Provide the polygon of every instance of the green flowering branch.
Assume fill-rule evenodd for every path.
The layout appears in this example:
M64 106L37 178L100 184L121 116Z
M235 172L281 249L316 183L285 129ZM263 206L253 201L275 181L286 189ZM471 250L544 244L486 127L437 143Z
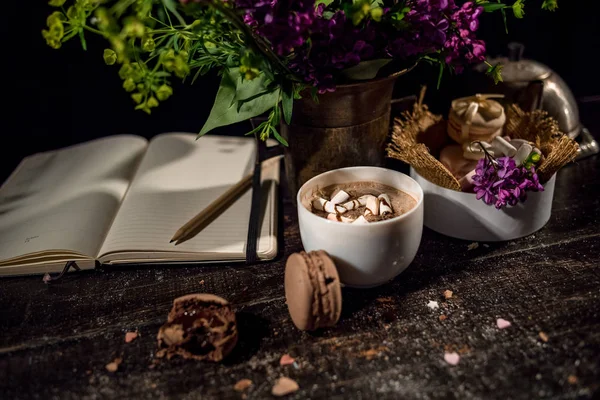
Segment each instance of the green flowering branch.
M222 1L208 0L183 5L174 0L50 0L48 5L58 8L47 18L47 28L41 32L50 47L57 49L74 37L79 37L83 48L87 48L85 34L96 34L106 39L109 45L102 53L106 65L119 65L118 75L123 81L123 89L130 94L136 109L150 114L159 103L168 99L173 93L170 81L173 77L185 80L191 78L192 84L200 76L216 69L223 77L215 105L219 110L226 109L225 113L211 114L202 130L201 135L214 128L256 116L270 110L269 117L261 126L260 137L265 140L272 135L282 143L288 144L276 129L281 120L290 121L294 96L304 86L273 51L265 40L255 35L231 7ZM179 11L185 11L185 19Z
M525 0L516 0L512 5L508 5L498 0L495 2L484 0L476 0L476 4L483 7L484 11L487 12L501 11L504 17L505 24L506 26L505 10L510 9L513 13L516 18L521 19L525 16ZM555 11L558 7L557 0L544 0L541 6L542 10Z

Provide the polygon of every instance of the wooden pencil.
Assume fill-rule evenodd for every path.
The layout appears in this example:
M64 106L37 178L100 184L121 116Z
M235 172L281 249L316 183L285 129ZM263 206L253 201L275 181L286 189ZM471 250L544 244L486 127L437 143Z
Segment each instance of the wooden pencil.
M253 173L250 173L220 196L194 217L180 228L175 233L170 242L177 245L193 237L203 229L224 211L228 208L248 190L252 185L253 177ZM282 156L277 156L261 162L261 168L266 168L274 164L279 162Z

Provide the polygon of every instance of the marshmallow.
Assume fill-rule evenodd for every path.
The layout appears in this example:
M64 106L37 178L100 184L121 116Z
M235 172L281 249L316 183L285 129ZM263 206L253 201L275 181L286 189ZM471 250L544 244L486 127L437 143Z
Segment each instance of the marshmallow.
M348 193L343 190L339 190L331 199L330 202L334 204L339 204L343 202L346 202L350 197Z
M353 224L366 224L370 223L363 217L365 216L360 216L355 220L354 220Z
M330 213L329 215L328 213L327 219L333 221L348 223L352 223L354 221L352 218L348 218L341 215L340 214Z
M351 200L351 201L344 203L343 206L345 208L348 210L352 210L359 207L364 204L360 204L359 200Z
M316 210L325 211L331 213L336 213L343 214L348 210L342 206L334 204L330 201L328 201L322 198L317 198L313 200L312 205Z
M527 159L533 150L533 146L527 143L523 143L518 149L517 152L513 158L515 161L517 166L521 166Z
M379 200L376 196L372 196L367 199L367 201L366 208L364 214L366 216L371 215L375 216L379 215Z
M347 209L348 210L352 210L361 206L365 206L369 197L375 197L371 195L364 195L358 198L359 199L352 200L343 204L343 207Z
M498 136L491 142L492 150L494 151L495 157L501 157L503 156L514 157L518 150L509 142L502 137Z
M380 211L380 215L384 215L393 212L390 199L388 195L384 193L378 196L379 202Z

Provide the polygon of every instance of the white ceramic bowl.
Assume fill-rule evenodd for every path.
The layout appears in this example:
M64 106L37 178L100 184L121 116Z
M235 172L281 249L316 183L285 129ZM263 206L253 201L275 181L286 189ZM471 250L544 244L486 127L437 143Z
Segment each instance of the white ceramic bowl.
M326 172L315 177L305 183L297 193L298 215L301 238L305 251L324 250L331 256L337 267L341 282L347 286L367 288L383 284L397 276L413 261L420 244L423 227L423 191L417 182L403 173L378 167L349 167ZM392 219L361 225L349 224L325 219L310 212L310 200L316 189L335 184L342 184L360 181L376 182L402 190L412 196L417 202L416 206L403 215Z
M424 193L425 212L424 225L435 231L451 237L472 241L505 241L527 236L541 229L550 219L556 175L544 184L544 192L529 192L526 201L511 207L505 207L499 210L476 199L476 194L455 191L441 187L427 180L411 168L410 175L422 186Z

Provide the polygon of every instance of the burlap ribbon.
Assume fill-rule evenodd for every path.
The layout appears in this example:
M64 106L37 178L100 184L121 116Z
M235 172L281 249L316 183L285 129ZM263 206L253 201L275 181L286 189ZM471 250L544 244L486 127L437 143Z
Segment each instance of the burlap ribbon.
M456 114L464 123L461 128L461 133L463 138L468 137L469 132L474 116L479 113L486 119L493 119L498 118L502 115L503 111L502 105L495 101L488 101L489 99L500 98L504 98L504 95L500 94L476 94L472 96L460 98L452 101L451 106Z

